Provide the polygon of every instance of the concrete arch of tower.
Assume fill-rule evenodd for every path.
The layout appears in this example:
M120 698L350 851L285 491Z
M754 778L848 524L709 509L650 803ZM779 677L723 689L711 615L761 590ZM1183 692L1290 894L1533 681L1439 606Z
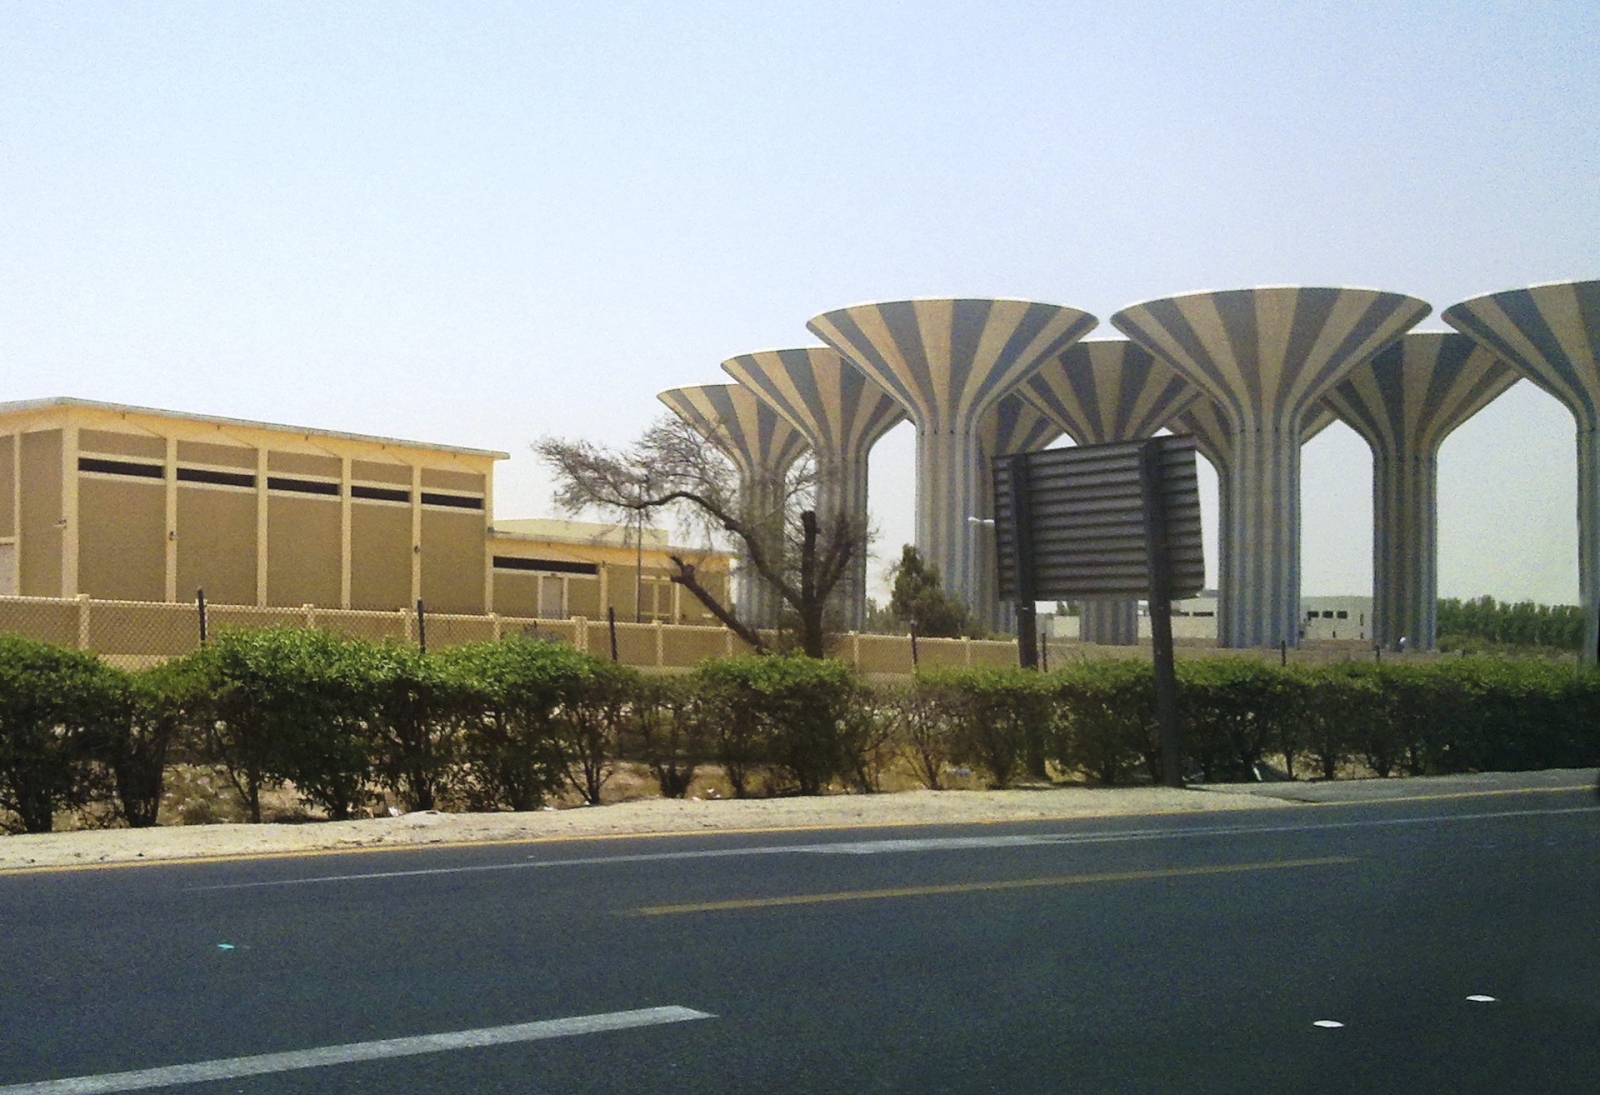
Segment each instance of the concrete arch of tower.
M1131 305L1112 316L1113 325L1196 386L1217 405L1225 428L1228 467L1225 508L1220 524L1222 583L1229 596L1219 608L1219 643L1239 647L1299 644L1300 561L1299 456L1306 420L1334 384L1408 331L1431 311L1428 303L1397 293L1334 287L1275 287L1189 294Z
M976 621L994 621L997 610L992 564L983 566L989 547L980 542L987 528L970 520L984 517L988 472L981 437L985 417L1028 376L1084 336L1098 321L1080 309L1031 301L939 298L861 304L820 314L807 323L812 333L845 357L898 402L917 429L916 547L939 570L945 589L963 601Z

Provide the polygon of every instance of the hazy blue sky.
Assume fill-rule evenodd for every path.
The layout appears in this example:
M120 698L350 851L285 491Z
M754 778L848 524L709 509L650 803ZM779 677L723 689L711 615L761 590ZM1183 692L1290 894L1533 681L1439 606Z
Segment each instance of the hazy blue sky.
M658 412L658 389L724 380L719 361L752 349L811 344L804 321L841 304L918 295L1009 295L1072 304L1102 317L1133 301L1189 290L1271 284L1353 284L1407 292L1443 307L1481 292L1600 274L1600 4L1593 3L1060 4L844 3L39 3L0 5L0 401L65 395L506 450L495 506L502 518L548 512L548 484L527 445L545 432L625 443ZM1446 443L1441 476L1441 593L1576 600L1573 422L1554 401L1524 382ZM1370 460L1357 437L1338 425L1304 451L1305 592L1364 592L1370 587ZM903 426L875 452L874 508L885 558L911 535L911 431Z

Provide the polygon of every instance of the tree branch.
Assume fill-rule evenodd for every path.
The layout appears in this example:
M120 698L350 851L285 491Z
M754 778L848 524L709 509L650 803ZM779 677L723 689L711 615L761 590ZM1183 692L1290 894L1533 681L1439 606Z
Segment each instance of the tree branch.
M699 600L716 618L759 653L767 653L766 644L758 632L741 621L719 602L698 580L696 567L677 555L671 555L670 559L678 569L678 574L671 576L671 581L680 584Z

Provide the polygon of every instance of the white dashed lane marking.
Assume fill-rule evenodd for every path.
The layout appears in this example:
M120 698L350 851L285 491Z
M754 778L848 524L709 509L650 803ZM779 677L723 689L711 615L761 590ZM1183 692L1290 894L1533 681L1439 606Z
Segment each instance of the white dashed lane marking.
M216 1060L149 1069L41 1081L0 1087L0 1095L102 1095L353 1063L653 1026L715 1017L710 1014L676 1005L458 1031Z

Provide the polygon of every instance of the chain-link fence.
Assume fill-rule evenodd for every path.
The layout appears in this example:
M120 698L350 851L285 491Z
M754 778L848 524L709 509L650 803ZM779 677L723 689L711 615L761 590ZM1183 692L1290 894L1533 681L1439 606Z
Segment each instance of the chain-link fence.
M197 649L202 637L240 628L313 627L346 636L423 645L429 650L514 636L534 637L569 643L597 657L644 669L684 672L704 659L746 653L749 646L724 627L607 621L578 617L558 619L432 613L414 608L388 611L166 603L0 596L0 633L13 633L64 646L93 651L124 667L147 665ZM1015 640L950 639L852 633L833 637L829 652L874 677L904 677L920 669L1016 666L1017 650ZM1222 650L1209 641L1181 644L1175 649L1179 659L1224 656L1309 665L1379 658L1370 645L1356 642L1315 642L1288 649ZM1149 646L1110 647L1053 637L1042 645L1044 668L1103 658L1149 658ZM1408 663L1433 660L1440 656L1421 652L1403 655Z
M484 615L441 614L415 609L383 611L332 609L307 605L299 608L97 600L85 596L74 599L0 597L0 630L96 653L124 667L147 665L197 649L204 638L243 628L306 627L373 641L397 641L436 650L466 643L520 636L567 642L595 656L648 670L684 672L705 659L747 653L748 645L724 627L622 622L574 617L565 620ZM1016 665L1015 642L956 639L919 639L914 646L909 636L847 635L836 639L832 653L874 676L909 675L918 666Z

